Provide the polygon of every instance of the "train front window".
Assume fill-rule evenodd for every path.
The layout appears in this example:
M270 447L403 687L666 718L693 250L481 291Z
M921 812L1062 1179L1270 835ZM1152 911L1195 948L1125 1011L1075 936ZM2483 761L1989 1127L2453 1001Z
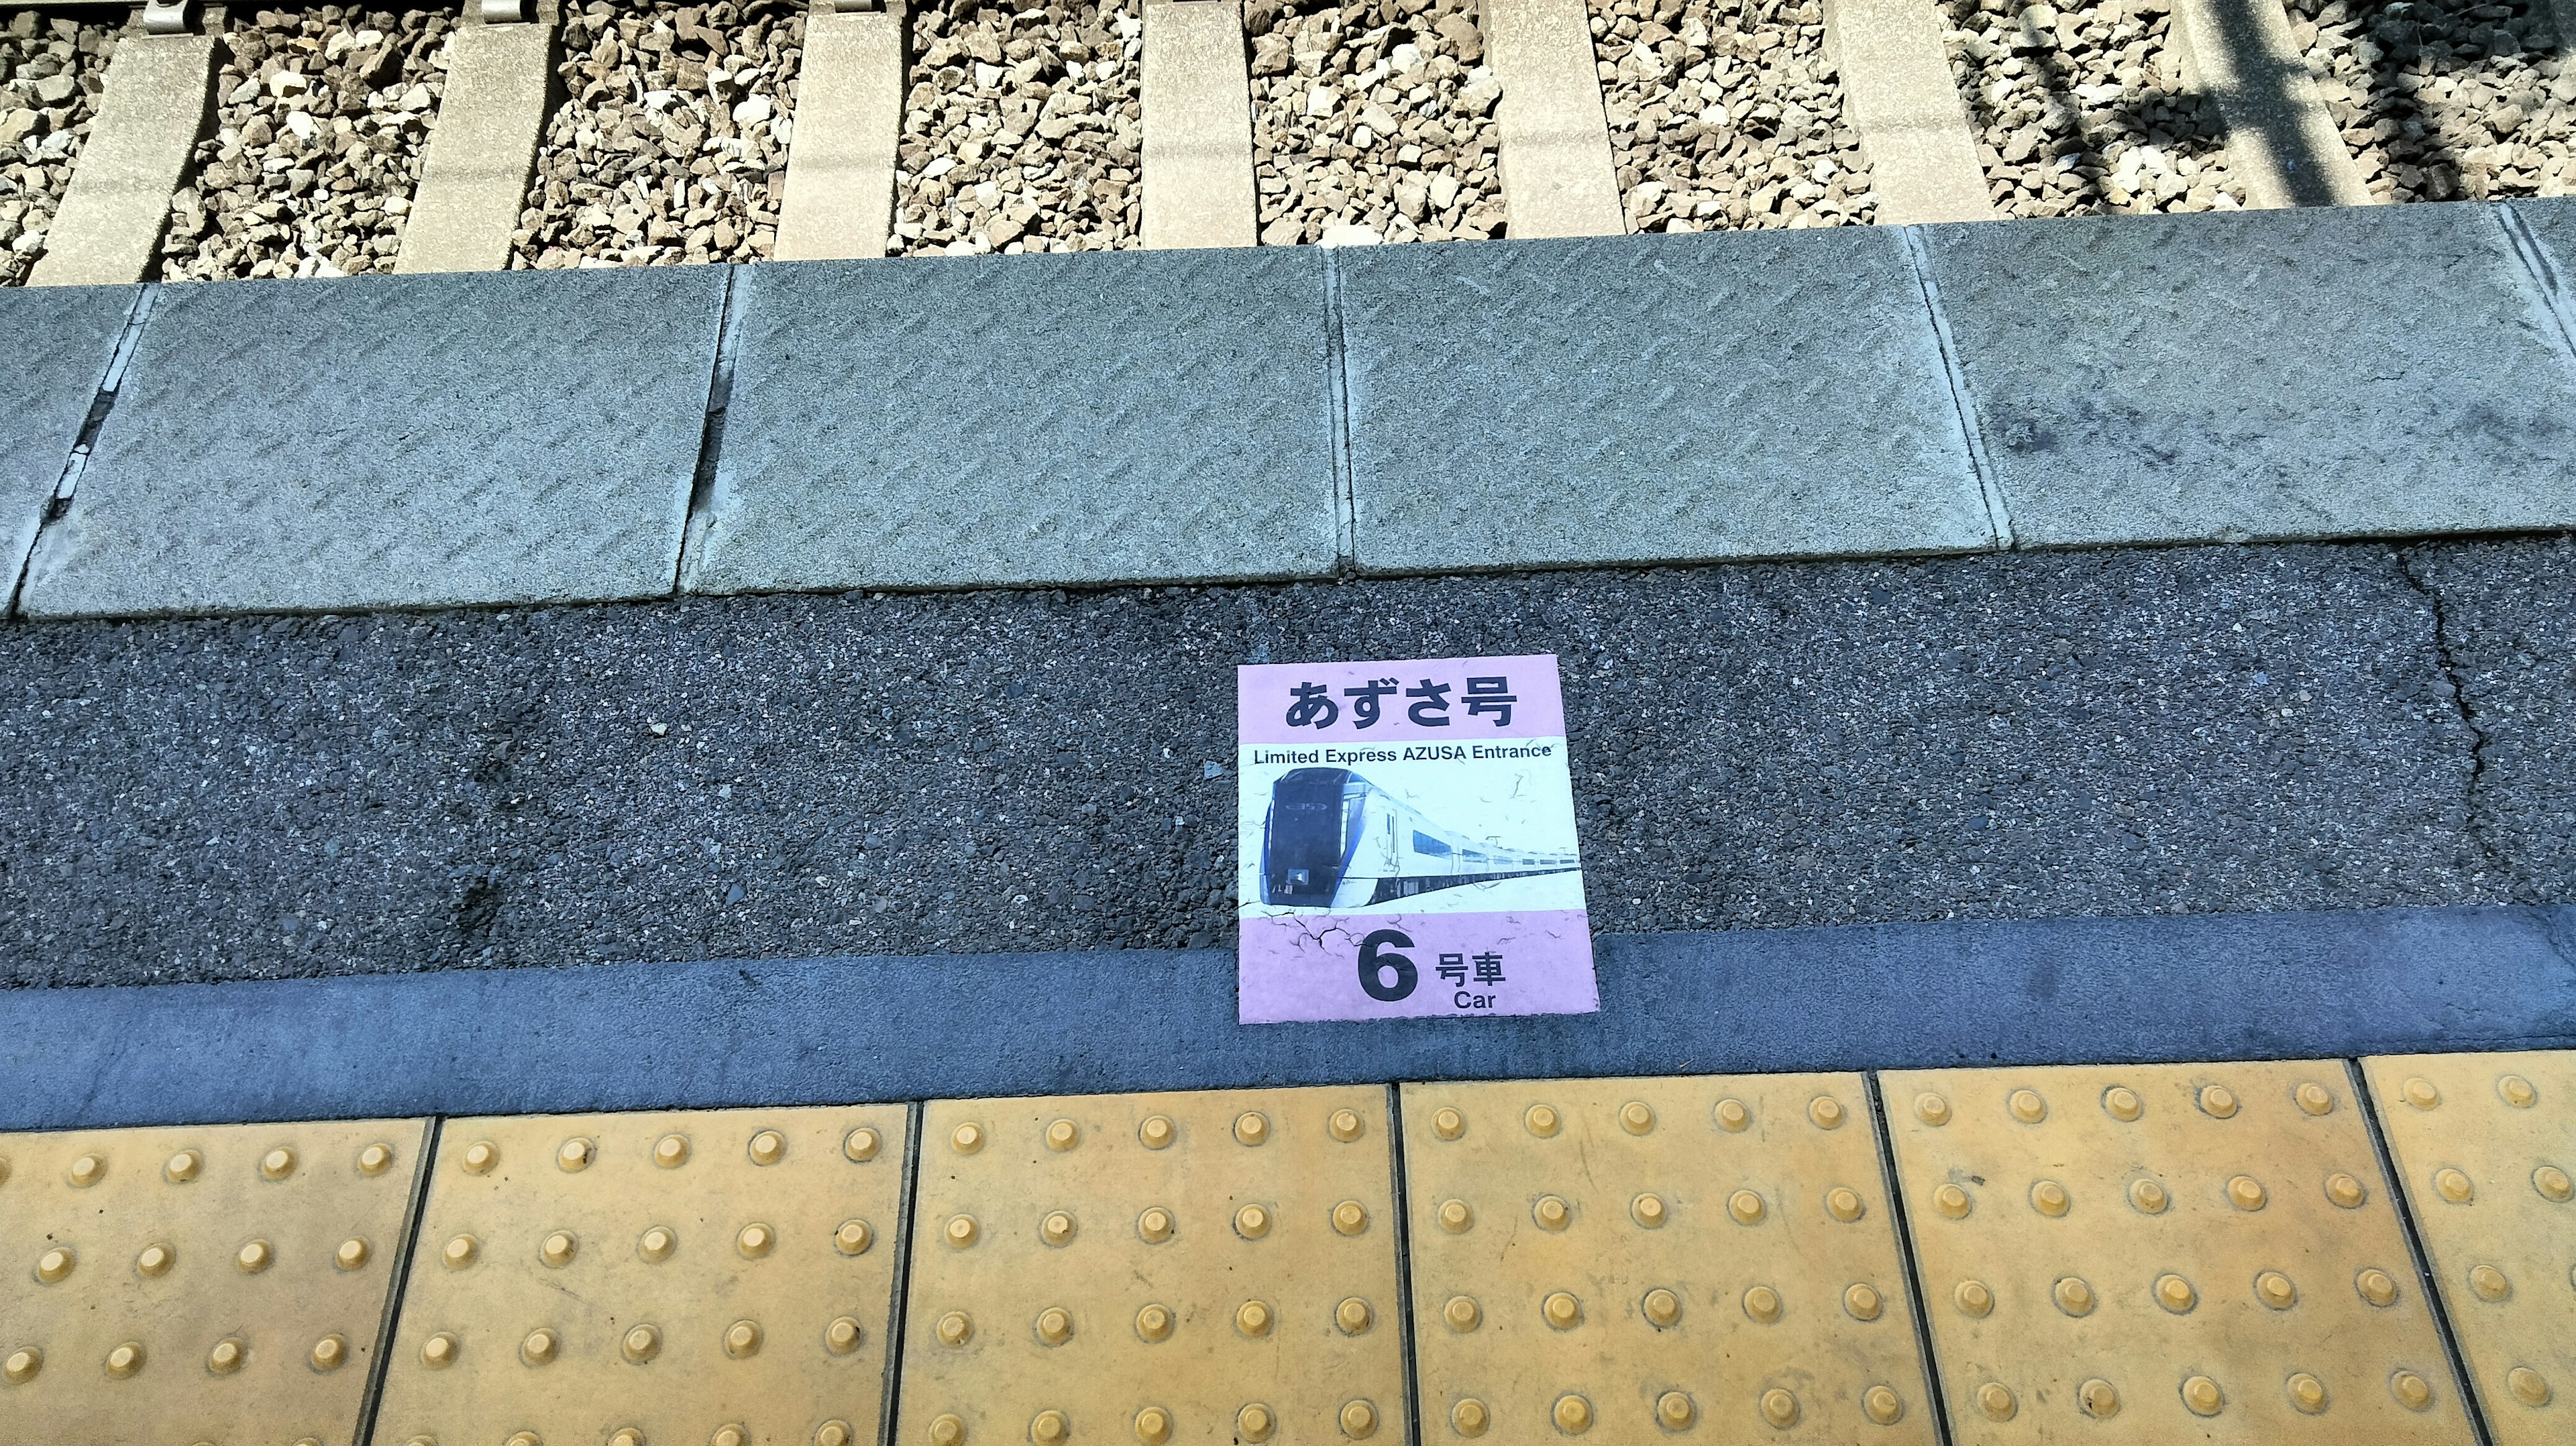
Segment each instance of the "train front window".
M1354 842L1362 810L1345 799L1347 772L1339 769L1298 769L1280 778L1274 786L1266 843L1265 891L1268 902L1282 904L1328 904L1340 882L1344 860Z

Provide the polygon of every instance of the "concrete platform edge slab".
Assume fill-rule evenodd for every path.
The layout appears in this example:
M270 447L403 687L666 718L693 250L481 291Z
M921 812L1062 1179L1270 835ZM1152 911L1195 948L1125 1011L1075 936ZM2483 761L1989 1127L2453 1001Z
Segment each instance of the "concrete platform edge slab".
M2565 1047L2576 1043L2576 907L2550 905L1882 925L1601 937L1602 1010L1593 1016L1249 1027L1235 1024L1234 954L1228 949L644 964L0 992L0 1130L431 1113L588 1111L1469 1078L2347 1057L2363 1054Z

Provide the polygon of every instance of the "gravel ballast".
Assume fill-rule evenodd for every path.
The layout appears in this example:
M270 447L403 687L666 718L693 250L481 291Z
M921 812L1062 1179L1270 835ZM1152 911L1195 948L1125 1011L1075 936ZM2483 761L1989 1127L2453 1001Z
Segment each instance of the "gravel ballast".
M2567 74L2548 15L2525 4L2460 5L2411 0L2382 4L2290 0L2293 28L2324 99L2375 196L2402 202L2568 194L2576 189L2570 166L2569 135L2576 113L2576 75Z
M204 979L502 964L1230 944L1236 813L1234 667L1245 662L1556 653L1561 661L1592 922L1602 932L2576 900L2576 693L2575 546L2561 539L2466 544L2212 547L1093 593L768 596L498 612L0 626L0 984Z
M520 229L513 235L513 268L757 261L771 256L792 128L793 84L802 56L804 0L729 0L711 5L595 2L564 15L559 74L565 97L547 123Z
M1865 225L1876 217L1868 167L1855 133L1842 122L1842 88L1824 52L1820 9L1815 3L1786 4L1781 0L1592 0L1591 25L1618 178L1632 232Z
M1964 100L1997 212L2012 217L2223 210L2242 207L2244 189L2226 173L2223 124L2215 101L2194 97L2181 80L2181 59L2171 46L2171 15L2158 0L2110 0L2064 8L1999 0L1943 0L1945 43Z
M1137 4L1050 4L1025 10L964 0L923 5L912 13L912 67L897 162L894 254L964 254L1131 249L1141 245L1141 20Z
M1254 0L1245 13L1252 44L1253 137L1260 242L1346 244L1488 238L1503 234L1506 225L1496 159L1500 137L1493 113L1501 89L1485 65L1475 0L1385 0L1341 5Z
M224 58L215 81L216 129L197 149L192 177L176 194L162 248L161 275L170 280L340 276L390 270L399 251L402 226L443 89L447 44L458 22L452 13L375 11L326 6L298 11L231 9L224 34Z
M0 285L22 285L43 251L54 213L71 178L74 163L87 136L116 39L116 28L22 9L0 21Z

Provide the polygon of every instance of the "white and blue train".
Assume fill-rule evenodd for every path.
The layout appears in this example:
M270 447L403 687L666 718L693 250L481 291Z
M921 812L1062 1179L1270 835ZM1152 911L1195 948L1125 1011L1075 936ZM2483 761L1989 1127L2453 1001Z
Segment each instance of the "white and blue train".
M1350 910L1464 885L1571 871L1579 866L1574 853L1535 853L1505 849L1440 829L1421 813L1348 768L1310 767L1292 770L1275 781L1263 832L1260 896L1265 904Z

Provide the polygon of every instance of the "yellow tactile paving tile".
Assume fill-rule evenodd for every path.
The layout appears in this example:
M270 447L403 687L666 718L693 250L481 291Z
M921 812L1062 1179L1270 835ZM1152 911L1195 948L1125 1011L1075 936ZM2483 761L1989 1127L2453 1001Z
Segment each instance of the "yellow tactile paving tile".
M89 1446L144 1442L348 1443L357 1432L429 1127L417 1119L0 1135L0 1402L0 1441Z
M1881 1088L1955 1442L2468 1443L2472 1431L2347 1072L2339 1061L1884 1073Z
M1407 1084L1402 1092L1418 1378L1424 1441L1557 1442L1585 1436L1604 1441L1933 1443L1937 1438L1875 1131L1860 1075L1820 1074Z
M1380 1086L935 1102L925 1108L897 1435L908 1446L1057 1446L1062 1443L1402 1442L1406 1433L1387 1090Z
M2374 1100L2457 1338L2498 1446L2576 1442L2576 1198L2576 1053L2554 1052L2373 1058L2363 1062Z
M856 1446L879 1439L902 1214L908 1111L897 1105L453 1119L444 1124L388 1368L374 1440L384 1446L535 1446L541 1443Z

